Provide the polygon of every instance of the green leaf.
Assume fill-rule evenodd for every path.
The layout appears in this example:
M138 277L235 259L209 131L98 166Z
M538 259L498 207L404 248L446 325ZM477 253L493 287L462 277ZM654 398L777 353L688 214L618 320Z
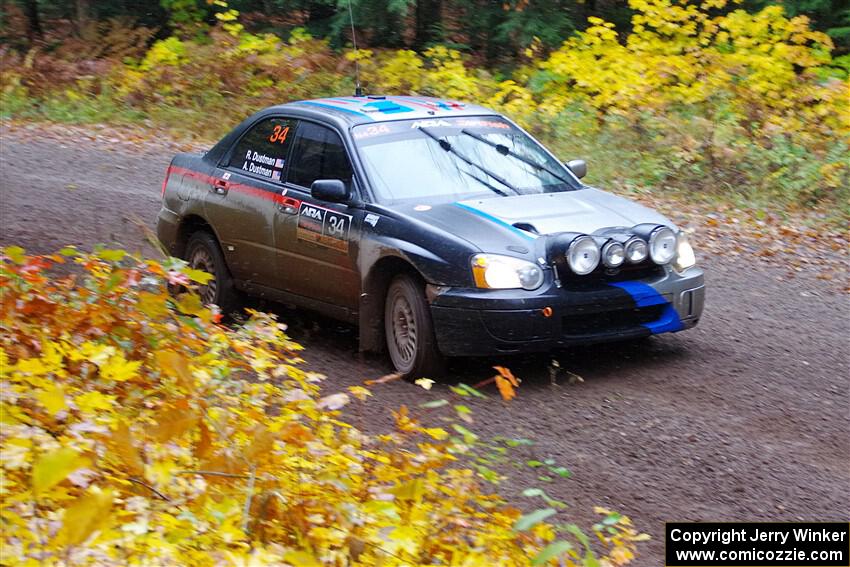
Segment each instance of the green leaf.
M551 472L558 475L563 478L568 478L571 476L571 472L564 467L560 466L558 467L554 467L550 469L550 473Z
M459 414L470 414L472 410L468 407L464 405L455 405L454 408Z
M97 257L105 261L110 262L118 262L122 260L126 255L126 251L118 249L104 249L97 252Z
M525 515L518 519L513 528L517 532L525 531L533 527L556 513L556 510L552 508L543 508L545 509L540 509Z
M438 408L449 404L448 400L443 399L439 399L421 404L417 407L431 409Z
M183 293L176 299L175 303L180 312L189 315L196 315L200 313L204 310L200 297L196 294L192 293Z
M523 491L521 495L528 497L533 497L538 496L545 497L545 493L542 489L536 488L528 488Z
M463 439L466 444L472 444L478 439L477 435L466 428L458 424L452 424L453 429L462 435L463 435Z
M526 464L530 467L536 468L539 467L543 466L544 463L540 461L536 460L528 460Z
M451 386L450 389L455 393L462 396L466 396L470 395L475 397L484 398L488 397L479 391L474 388L463 383L460 383L456 386Z
M573 523L565 526L567 531L576 537L585 548L589 551L590 545L589 541L587 537L577 525Z
M74 256L78 254L78 251L72 246L66 246L59 251L59 254L63 256L68 257Z
M200 270L189 268L187 267L182 269L182 273L186 276L193 281L202 285L209 283L214 277L213 275L207 272Z
M561 555L573 548L572 544L564 540L560 540L550 544L545 548L536 556L533 558L531 566L545 565L548 561Z
M18 246L10 246L3 249L3 254L9 257L10 260L16 264L20 265L24 263L25 259L25 251L22 247Z
M518 439L508 439L504 442L510 447L515 447L523 445L533 445L533 441L522 438Z

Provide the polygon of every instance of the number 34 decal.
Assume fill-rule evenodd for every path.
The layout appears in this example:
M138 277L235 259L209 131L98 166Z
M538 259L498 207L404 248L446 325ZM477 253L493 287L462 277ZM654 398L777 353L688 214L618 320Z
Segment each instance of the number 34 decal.
M349 246L349 234L352 217L326 208L302 202L299 212L297 228L297 236L300 240L304 240L341 251L347 251Z
M268 139L273 143L278 142L282 144L286 139L288 135L290 128L289 126L283 127L279 125L275 125L273 132Z

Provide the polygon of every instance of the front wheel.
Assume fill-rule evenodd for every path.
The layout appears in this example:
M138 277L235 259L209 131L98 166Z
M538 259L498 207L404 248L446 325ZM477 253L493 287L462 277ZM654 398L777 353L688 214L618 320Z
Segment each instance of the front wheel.
M237 309L239 305L237 294L223 255L216 239L206 231L199 231L192 234L187 244L185 258L191 268L201 270L210 274L214 277L205 285L199 286L198 292L202 301L205 305L216 304L224 315L228 315Z
M385 304L385 334L390 358L396 370L406 378L430 377L437 378L444 372L445 362L437 347L429 308L425 299L423 285L409 275L396 276L388 288Z

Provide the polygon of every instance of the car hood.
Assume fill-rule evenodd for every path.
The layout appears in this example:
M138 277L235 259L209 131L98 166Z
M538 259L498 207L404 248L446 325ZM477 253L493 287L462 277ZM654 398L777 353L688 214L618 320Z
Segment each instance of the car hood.
M603 228L618 227L629 227L644 223L657 223L675 227L667 218L651 209L612 194L593 188L586 188L576 191L462 201L458 203L472 214L489 216L508 225L531 228L541 235L564 232L592 233Z

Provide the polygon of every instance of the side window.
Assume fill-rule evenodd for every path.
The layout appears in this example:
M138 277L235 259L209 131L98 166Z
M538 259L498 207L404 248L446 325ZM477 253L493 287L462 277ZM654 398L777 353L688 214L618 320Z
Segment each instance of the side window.
M309 188L316 179L338 179L344 181L350 188L353 172L341 139L338 134L329 128L308 122L301 122L293 150L288 177L288 181L303 187Z
M290 146L294 137L296 120L281 118L271 118L262 121L255 125L240 139L230 156L228 166L240 170L246 174L275 181L281 180Z

